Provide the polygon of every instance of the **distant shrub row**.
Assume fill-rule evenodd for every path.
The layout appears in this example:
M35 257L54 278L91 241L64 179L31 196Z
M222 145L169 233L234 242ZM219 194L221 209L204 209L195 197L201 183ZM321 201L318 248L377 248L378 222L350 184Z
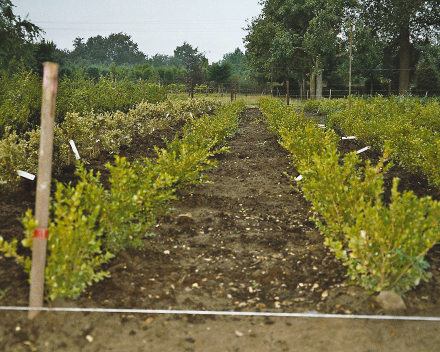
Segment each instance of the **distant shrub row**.
M75 159L69 141L73 140L79 152L81 159L88 160L97 156L104 151L114 154L119 152L121 145L130 146L134 133L147 134L156 129L164 128L173 123L214 111L218 104L208 99L196 99L174 102L166 101L158 104L140 103L126 113L120 111L100 113L89 112L85 113L67 113L64 121L55 125L54 140L54 157L52 166L54 173L59 172L64 166L72 164ZM0 142L0 190L4 192L15 191L23 180L17 175L17 170L25 171L33 174L37 174L40 127L33 130L20 135L8 128L4 137Z
M414 97L393 97L389 99L378 97L366 99L353 99L351 108L347 109L347 99L323 100L306 104L306 108L323 113L329 114L329 125L344 135L355 135L358 140L380 151L386 141L390 142L390 157L398 164L412 172L424 174L433 186L440 187L440 105L436 99L422 99Z
M134 82L127 80L114 80L102 77L96 81L80 77L74 79L64 78L59 81L56 106L56 121L59 123L63 121L68 113L103 113L111 111L118 111L126 112L140 102L157 103L165 100L167 92L165 88L141 80ZM20 135L37 127L40 123L42 84L41 78L36 73L23 71L11 75L4 71L0 77L0 139L8 128Z

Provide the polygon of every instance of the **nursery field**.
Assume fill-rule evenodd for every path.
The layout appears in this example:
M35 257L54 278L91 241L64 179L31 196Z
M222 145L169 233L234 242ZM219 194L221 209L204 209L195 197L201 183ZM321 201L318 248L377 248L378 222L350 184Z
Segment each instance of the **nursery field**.
M55 307L72 307L238 311L304 312L377 315L394 314L410 316L440 316L440 245L435 245L426 256L432 277L404 295L405 310L387 312L376 300L377 294L368 294L363 288L349 284L346 268L324 244L324 238L311 219L310 205L289 175L298 177L288 152L279 145L277 136L269 131L258 108L246 108L241 116L241 122L235 135L226 142L229 149L210 158L219 164L204 172L210 182L183 187L177 191L177 199L170 202L171 212L159 217L149 231L155 235L144 239L142 248L124 248L102 267L110 276L90 286L76 299L57 298L44 304ZM436 351L440 343L439 322L353 320L312 318L279 318L119 313L66 313L42 312L35 321L27 321L26 312L5 311L0 313L0 349L6 351L276 351ZM34 202L35 194L33 181L25 181L12 193L1 193L0 212L1 235L5 238L23 238L23 226L19 219ZM0 306L28 306L28 276L14 259L0 256ZM182 132L182 121L147 134L135 133L129 146L121 148L119 155L131 161L144 157L154 158L158 156L154 147L167 148L163 136L169 141ZM393 177L400 177L399 190L413 190L418 197L429 196L440 201L440 190L429 183L426 177L395 165L384 176L386 192L390 192ZM114 161L114 156L106 151L91 158L85 168L100 172L104 185L109 176L105 163ZM64 166L56 179L64 183L77 182L73 166ZM342 155L365 147L361 143L345 140L339 142L338 150ZM381 153L369 149L359 157L378 163Z

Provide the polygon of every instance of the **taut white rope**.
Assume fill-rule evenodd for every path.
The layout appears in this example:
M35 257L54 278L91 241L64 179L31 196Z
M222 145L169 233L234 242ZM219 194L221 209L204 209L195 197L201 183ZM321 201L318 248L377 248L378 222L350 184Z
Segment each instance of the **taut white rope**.
M308 313L259 312L218 311L178 310L163 310L141 309L131 309L85 308L73 308L55 307L51 308L47 307L35 308L11 306L0 306L0 311L24 311L35 310L53 312L84 312L107 313L124 313L155 314L173 314L190 315L243 316L281 317L310 318L352 319L381 320L393 320L416 321L425 321L440 322L440 317L407 316L373 315L331 314L323 314L310 312Z

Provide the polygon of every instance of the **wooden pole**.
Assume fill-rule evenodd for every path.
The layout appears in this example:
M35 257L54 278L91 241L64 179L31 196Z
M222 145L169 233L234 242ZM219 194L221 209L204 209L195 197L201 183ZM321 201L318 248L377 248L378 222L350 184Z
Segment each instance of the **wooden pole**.
M234 86L231 86L231 102L233 102L234 96Z
M31 274L29 308L38 308L43 307L44 280L48 231L51 172L53 149L54 117L55 117L55 104L57 88L59 65L53 63L45 62L43 71L41 124L39 162L38 167L35 212L35 216L38 226L34 231ZM37 310L30 310L28 314L28 319L32 319L40 312Z
M190 85L190 96L192 100L194 96L194 88L193 81L191 78Z
M289 82L287 79L286 84L286 91L287 89L286 96L286 102L287 106L289 106L290 100L289 84Z
M351 83L352 77L351 79L352 73L352 50L353 32L353 25L354 24L350 23L350 38L349 57L349 97L348 108L352 107L351 106L351 89L352 81Z

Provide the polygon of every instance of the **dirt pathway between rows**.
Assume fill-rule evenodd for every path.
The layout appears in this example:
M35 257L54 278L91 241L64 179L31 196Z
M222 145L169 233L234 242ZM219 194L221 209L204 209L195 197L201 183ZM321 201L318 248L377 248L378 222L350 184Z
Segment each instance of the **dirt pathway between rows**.
M288 153L279 146L276 139L259 120L259 109L246 109L237 135L229 142L231 152L218 156L218 166L207 173L211 183L184 190L172 205L174 209L151 230L157 235L146 240L145 249L125 251L108 265L112 277L92 286L79 300L56 300L52 306L116 308L216 310L331 313L342 314L385 314L379 305L359 288L346 285L343 267L323 245L323 239L309 220L309 207L284 172L297 176L289 161ZM29 322L23 312L0 312L0 350L6 351L319 351L436 351L440 349L439 323L308 318L280 318L172 315L81 313L41 313L36 321ZM438 310L437 301L433 300L408 300L408 314ZM14 296L2 302L8 305L26 305L26 285L21 285ZM136 153L148 154L153 146L144 141L136 143ZM133 158L135 148L124 151Z

